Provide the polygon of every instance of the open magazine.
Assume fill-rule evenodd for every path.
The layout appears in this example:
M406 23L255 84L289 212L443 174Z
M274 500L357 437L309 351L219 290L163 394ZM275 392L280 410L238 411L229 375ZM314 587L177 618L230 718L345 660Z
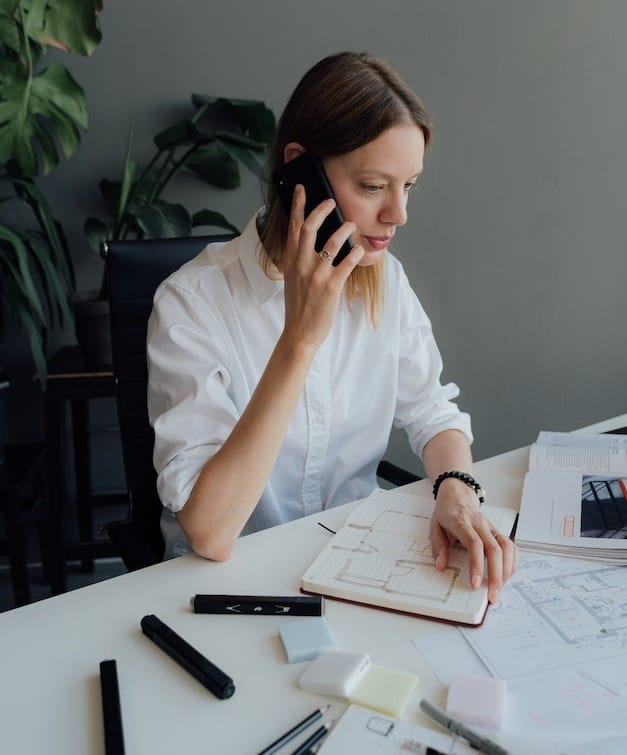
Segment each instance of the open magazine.
M573 556L615 563L627 563L627 435L584 435L554 432L541 432L530 450L529 470L525 478L515 541L523 550Z

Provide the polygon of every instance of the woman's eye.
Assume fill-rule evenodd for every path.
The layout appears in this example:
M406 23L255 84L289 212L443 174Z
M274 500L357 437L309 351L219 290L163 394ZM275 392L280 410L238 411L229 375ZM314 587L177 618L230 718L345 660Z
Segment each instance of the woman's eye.
M367 192L370 193L374 194L383 189L383 187L379 185L369 184L365 184L364 187Z
M409 182L404 185L404 188L407 193L408 192L412 190L416 185L416 183L414 182Z

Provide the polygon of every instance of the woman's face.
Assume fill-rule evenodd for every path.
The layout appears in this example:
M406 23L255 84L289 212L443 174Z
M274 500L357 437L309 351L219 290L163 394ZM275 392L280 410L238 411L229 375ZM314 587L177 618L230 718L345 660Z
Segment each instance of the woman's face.
M324 167L336 197L337 203L345 219L358 225L351 241L364 247L365 253L359 265L366 266L374 264L388 247L398 226L406 223L408 195L423 170L423 161L425 145L422 129L412 124L392 126L373 141L346 154L323 159Z

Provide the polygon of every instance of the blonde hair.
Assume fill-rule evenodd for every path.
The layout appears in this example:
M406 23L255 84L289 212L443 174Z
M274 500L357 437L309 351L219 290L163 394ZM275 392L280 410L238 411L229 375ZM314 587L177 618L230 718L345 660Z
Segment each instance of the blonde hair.
M269 157L266 187L266 215L260 234L267 256L264 261L264 269L268 275L273 264L280 269L287 236L288 221L270 177L273 171L282 165L284 147L294 141L321 158L345 154L371 142L389 128L400 123L413 123L422 130L426 146L430 143L431 127L428 116L418 97L392 68L377 57L364 53L343 52L323 58L305 74L294 90L281 116ZM383 303L384 256L374 265L355 268L346 284L347 301L361 298L372 323L376 325L378 314Z

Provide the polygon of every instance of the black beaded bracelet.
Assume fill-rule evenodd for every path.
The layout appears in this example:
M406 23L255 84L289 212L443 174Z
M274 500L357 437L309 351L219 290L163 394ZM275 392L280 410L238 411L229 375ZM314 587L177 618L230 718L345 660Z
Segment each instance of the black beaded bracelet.
M473 489L477 495L480 505L485 502L485 491L482 487L470 474L454 470L449 470L439 475L436 479L433 488L433 494L434 498L437 498L438 491L441 483L446 479L451 478L457 479Z

